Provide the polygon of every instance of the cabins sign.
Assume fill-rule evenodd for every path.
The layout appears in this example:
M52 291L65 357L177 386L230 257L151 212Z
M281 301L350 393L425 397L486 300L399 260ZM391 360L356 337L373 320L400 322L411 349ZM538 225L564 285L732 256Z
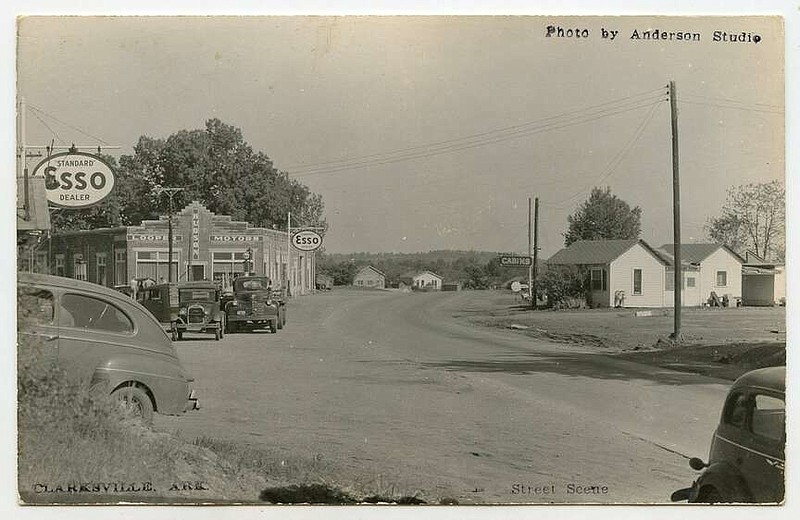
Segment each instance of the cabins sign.
M527 267L532 265L531 257L527 256L500 255L500 265L503 267Z
M84 152L70 151L51 155L39 163L33 171L33 176L40 174L44 177L48 202L58 207L74 209L81 209L101 203L112 193L115 185L115 177L111 166L98 156Z

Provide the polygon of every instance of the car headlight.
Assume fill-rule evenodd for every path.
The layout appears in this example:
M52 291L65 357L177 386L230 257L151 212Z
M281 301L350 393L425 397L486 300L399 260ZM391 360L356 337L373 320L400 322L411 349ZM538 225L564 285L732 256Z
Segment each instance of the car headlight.
M180 315L186 315L187 311L185 308L181 308L178 313Z

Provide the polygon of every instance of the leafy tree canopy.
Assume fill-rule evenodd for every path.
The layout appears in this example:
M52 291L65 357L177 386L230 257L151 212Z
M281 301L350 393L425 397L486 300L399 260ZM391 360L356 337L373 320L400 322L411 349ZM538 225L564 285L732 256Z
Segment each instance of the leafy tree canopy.
M244 140L241 130L216 119L207 120L205 129L182 130L164 139L142 136L134 147L134 155L123 155L118 162L115 194L102 204L85 210L67 212L53 221L56 229L85 229L104 226L133 225L166 213L169 207L168 196L158 191L163 187L179 187L185 189L174 197L176 210L193 200L199 200L215 213L230 215L236 220L247 221L258 227L286 229L287 213L292 212L292 225L328 227L323 215L324 205L321 196L311 192L309 188L276 168L266 154L254 151Z
M729 188L726 200L718 217L710 218L706 227L708 238L716 242L725 244L741 254L750 249L760 257L771 260L783 260L785 255L785 189L782 183L776 180L768 183L750 184Z
M637 207L632 208L624 201L611 193L609 186L604 189L595 187L586 201L582 203L576 212L568 217L568 229L565 235L565 245L568 246L578 240L625 239L639 238L641 231L641 208Z

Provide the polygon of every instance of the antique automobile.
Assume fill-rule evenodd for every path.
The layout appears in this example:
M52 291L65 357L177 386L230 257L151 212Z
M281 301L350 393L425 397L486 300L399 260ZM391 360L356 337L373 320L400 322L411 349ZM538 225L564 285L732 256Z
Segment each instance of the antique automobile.
M784 499L785 441L785 367L771 367L752 371L742 376L733 383L724 404L719 424L712 439L708 463L694 457L688 462L693 469L702 472L690 488L681 489L672 494L672 501L686 501L697 503L741 502L746 503L778 503Z
M216 341L224 337L226 318L224 312L221 308L220 288L217 283L206 281L195 281L178 284L178 309L176 325L176 332L178 339L182 339L184 332L214 333Z
M171 335L173 341L182 340L184 332L212 333L217 341L225 335L225 318L224 313L221 309L220 288L216 283L207 281L195 281L197 282L169 283L142 287L136 291L136 300L150 311L153 315Z
M262 328L267 328L274 334L282 324L279 313L281 305L274 297L270 278L262 276L240 276L233 281L233 291L224 303L228 329L231 333L238 330L250 330Z
M135 299L150 312L153 316L170 334L173 341L177 341L179 337L178 333L179 291L178 285L174 283L167 283L165 284L150 285L139 287L135 292Z
M18 297L20 348L42 348L41 362L51 362L61 370L70 381L77 382L95 391L108 393L145 422L150 424L154 412L169 415L177 415L198 407L194 391L190 389L191 379L181 364L173 345L161 326L145 308L120 292L87 282L47 275L20 273L18 277Z

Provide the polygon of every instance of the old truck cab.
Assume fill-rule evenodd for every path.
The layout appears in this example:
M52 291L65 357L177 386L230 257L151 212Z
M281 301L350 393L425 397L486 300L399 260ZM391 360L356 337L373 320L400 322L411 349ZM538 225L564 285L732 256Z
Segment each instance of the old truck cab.
M228 331L233 332L239 330L269 329L273 333L277 332L280 320L279 313L280 302L275 298L270 278L263 276L242 276L234 279L232 291L227 297L224 306L227 321Z

